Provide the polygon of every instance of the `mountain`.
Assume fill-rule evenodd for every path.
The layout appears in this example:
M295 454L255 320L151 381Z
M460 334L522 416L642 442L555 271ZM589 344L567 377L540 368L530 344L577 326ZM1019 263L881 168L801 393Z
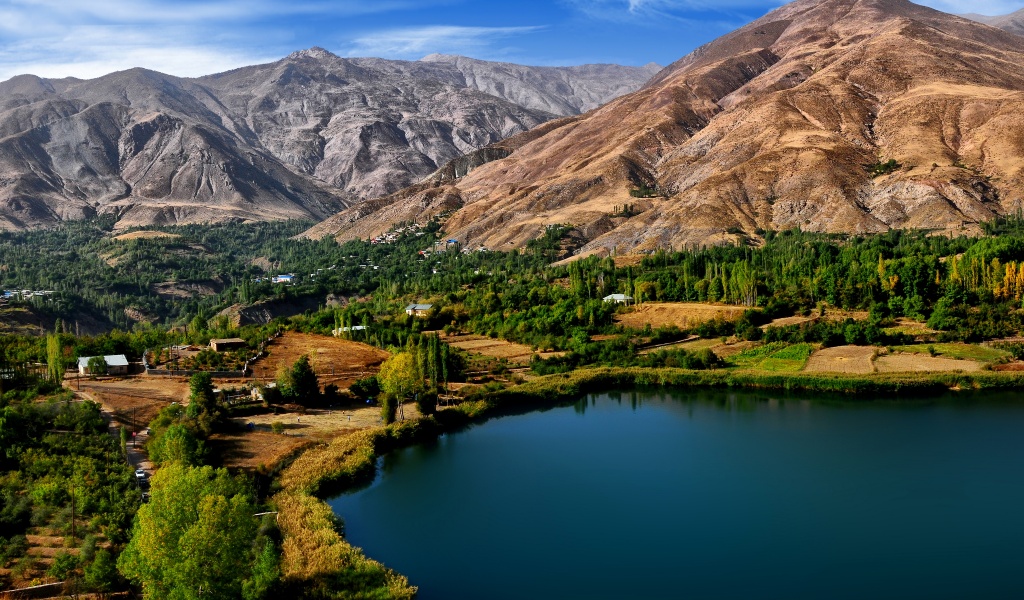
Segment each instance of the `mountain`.
M372 58L346 59L316 47L278 61L199 78L179 78L138 68L90 80L46 80L26 74L0 83L0 230L44 226L101 213L116 214L119 226L300 218L321 219L357 201L394 192L425 177L448 161L562 115L576 114L638 88L660 68L595 65L576 67L527 67L448 56L431 56L421 61L392 61Z
M346 239L383 231L397 222L450 212L445 231L465 244L501 249L521 246L553 224L572 224L585 241L579 253L756 240L761 231L797 227L822 232L876 232L898 227L961 231L975 223L1024 206L1024 38L901 0L798 0L700 48L660 72L645 87L586 114L549 123L541 136L528 132L477 153L481 160L389 197L343 211L306 235Z
M1013 13L997 16L989 16L971 13L962 15L965 18L990 25L1018 35L1024 35L1024 8Z

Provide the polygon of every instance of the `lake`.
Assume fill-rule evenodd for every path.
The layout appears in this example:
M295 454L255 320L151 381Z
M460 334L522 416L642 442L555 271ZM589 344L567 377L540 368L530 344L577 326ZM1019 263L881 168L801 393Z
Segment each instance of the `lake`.
M953 400L853 403L768 392L644 392L593 394L571 406L496 419L384 457L373 485L329 501L345 522L348 541L409 578L422 599L829 598L1024 598L1024 406L1019 395L960 396Z

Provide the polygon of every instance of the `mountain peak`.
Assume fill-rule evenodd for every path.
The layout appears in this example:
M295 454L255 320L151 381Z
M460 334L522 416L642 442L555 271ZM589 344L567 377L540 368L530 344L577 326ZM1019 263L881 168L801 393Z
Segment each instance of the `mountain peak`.
M451 62L458 59L463 57L458 55L454 55L439 53L432 53L427 55L420 59L420 62Z
M297 51L288 55L287 59L311 58L319 60L326 59L339 58L337 55L319 46L313 46L311 48Z

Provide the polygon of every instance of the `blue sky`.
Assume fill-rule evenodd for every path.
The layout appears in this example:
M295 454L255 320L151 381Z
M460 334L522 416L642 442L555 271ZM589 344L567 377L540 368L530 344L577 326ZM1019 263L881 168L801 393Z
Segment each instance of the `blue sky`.
M639 65L651 62L667 65L699 45L738 27L784 3L775 0L364 0L0 0L0 81L25 72L48 77L94 77L117 70L140 66L180 76L195 76L278 59L295 50L318 45L342 56L374 56L414 60L435 52L538 65L566 65L601 62ZM1024 7L1024 0L921 0L929 6L955 13L1005 14Z

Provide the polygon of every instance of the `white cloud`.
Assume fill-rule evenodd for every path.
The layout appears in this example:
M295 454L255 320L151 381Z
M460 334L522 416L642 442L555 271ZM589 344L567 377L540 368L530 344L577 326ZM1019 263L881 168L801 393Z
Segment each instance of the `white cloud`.
M190 0L0 0L0 80L27 73L50 77L70 76L88 78L133 67L143 67L179 76L198 76L276 59L307 44L296 44L292 38L295 24L315 18L333 18L389 11L423 5L426 0ZM447 0L428 0L433 3Z
M599 19L620 21L624 19L652 24L659 24L665 21L700 23L705 21L708 13L718 13L725 18L731 18L739 12L766 12L785 3L785 0L562 0L569 5L590 17ZM699 15L700 19L694 18Z
M492 46L496 40L532 33L544 28L536 26L516 27L474 27L437 25L430 26L390 29L369 33L355 38L343 52L349 56L369 56L406 59L417 59L430 53L473 54L477 55L483 50Z

